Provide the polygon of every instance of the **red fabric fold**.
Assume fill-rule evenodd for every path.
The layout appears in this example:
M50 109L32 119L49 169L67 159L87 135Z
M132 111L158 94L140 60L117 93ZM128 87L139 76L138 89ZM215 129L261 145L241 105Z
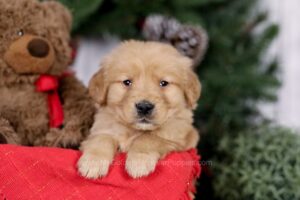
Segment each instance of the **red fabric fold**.
M147 177L138 179L133 179L127 175L124 166L126 155L124 154L117 155L107 177L96 180L88 180L79 176L76 168L76 164L81 154L77 151L55 148L33 147L25 147L9 145L0 145L0 158L1 162L0 169L0 199L15 200L27 199L36 200L34 199L51 200L70 199L74 200L79 199L83 200L98 199L105 200L107 199L116 200L120 199L125 200L175 200L190 199L188 194L191 190L193 181L200 173L199 157L194 149L189 151L178 153L172 153L159 162L154 172Z
M43 92L47 93L48 97L48 101L49 119L49 126L53 128L57 128L63 125L64 117L63 107L60 100L58 92L59 82L59 78L55 76L49 75L41 75L35 84L38 92Z

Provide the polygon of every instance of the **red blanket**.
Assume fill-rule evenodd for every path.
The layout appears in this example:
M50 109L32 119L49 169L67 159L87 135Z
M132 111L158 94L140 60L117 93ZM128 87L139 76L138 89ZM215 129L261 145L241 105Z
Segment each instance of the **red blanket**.
M190 199L188 193L193 191L193 181L200 173L199 157L194 150L181 153L172 153L159 162L154 173L147 177L139 179L133 179L129 177L124 169L125 154L121 154L117 156L111 168L108 176L104 178L96 180L88 180L83 178L78 175L76 167L76 163L81 153L77 151L55 148L25 147L6 145L0 145L0 199L11 200L28 200L43 199L56 200L65 199L74 200L78 199L83 200L105 199L116 200L120 199L125 200L186 200Z

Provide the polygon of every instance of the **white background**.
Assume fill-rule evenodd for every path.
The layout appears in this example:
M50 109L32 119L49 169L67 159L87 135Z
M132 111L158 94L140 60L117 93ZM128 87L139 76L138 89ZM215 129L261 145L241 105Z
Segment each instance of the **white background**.
M281 68L280 71L280 77L283 82L282 87L279 92L279 100L273 107L269 113L269 115L273 117L275 121L281 124L299 129L300 127L300 0L264 0L264 6L270 10L270 20L279 24L280 26L280 32L279 36L272 46L271 49L271 54L277 54L278 56Z

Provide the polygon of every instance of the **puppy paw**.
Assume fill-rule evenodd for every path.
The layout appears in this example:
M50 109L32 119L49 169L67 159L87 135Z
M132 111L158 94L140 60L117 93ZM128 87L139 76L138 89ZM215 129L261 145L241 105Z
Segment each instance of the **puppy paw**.
M109 170L109 168L111 161L108 159L103 157L103 156L88 154L83 154L79 160L77 164L78 170L81 175L89 179L96 179L100 177L106 176Z
M154 152L148 153L129 152L127 156L126 165L125 163L126 170L129 175L134 178L137 178L149 175L150 173L154 171L157 163L159 159L159 153Z

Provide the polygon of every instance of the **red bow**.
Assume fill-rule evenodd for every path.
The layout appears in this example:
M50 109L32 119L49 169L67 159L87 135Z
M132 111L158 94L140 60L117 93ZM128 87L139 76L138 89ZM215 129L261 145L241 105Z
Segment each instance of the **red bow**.
M50 127L55 128L57 128L63 125L64 118L64 114L62 105L59 96L58 92L59 82L59 78L55 76L49 75L41 75L35 84L38 92L44 92L48 94L48 104L49 116L50 120L49 123Z

